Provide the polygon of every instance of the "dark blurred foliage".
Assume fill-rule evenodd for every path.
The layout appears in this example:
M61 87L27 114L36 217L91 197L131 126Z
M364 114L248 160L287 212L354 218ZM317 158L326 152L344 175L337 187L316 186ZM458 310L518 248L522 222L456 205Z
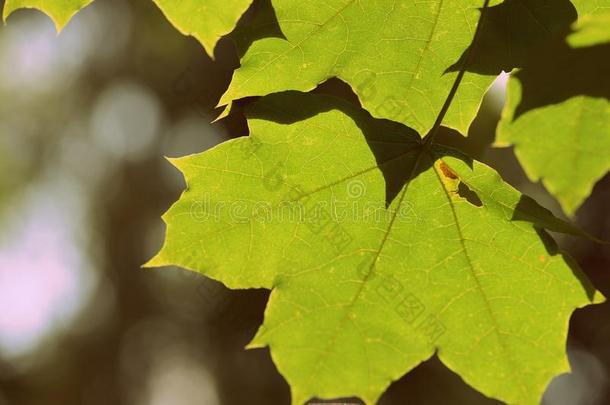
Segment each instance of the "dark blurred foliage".
M129 23L125 44L109 58L89 58L77 75L68 79L60 92L44 93L34 102L21 103L21 95L1 92L0 117L20 113L31 126L26 135L19 133L20 150L28 151L15 164L10 148L0 150L0 181L0 218L10 218L30 188L36 188L56 166L58 153L68 160L67 170L90 186L72 189L86 194L86 223L77 225L85 235L82 249L87 252L98 281L82 311L71 324L47 338L27 354L0 356L0 404L33 405L164 404L289 404L289 388L274 367L267 350L243 350L262 319L268 293L264 291L231 291L217 283L178 268L143 270L139 267L159 248L164 232L160 217L185 188L180 175L163 157L197 153L229 137L247 135L247 127L241 111L248 99L233 109L229 118L207 126L221 111L214 108L239 61L232 41L223 38L212 61L193 38L182 36L169 24L150 0L99 0L76 17L66 30L100 10L115 18L103 19L103 40L96 40L94 54L102 55L116 43L121 27L112 24ZM112 159L103 158L94 182L92 156L103 153L87 145L87 159L63 149L80 141L92 127L69 132L73 120L89 121L100 94L119 80L147 88L160 103L163 120L147 148L138 149L138 159L125 152ZM610 304L604 304L577 311L571 322L569 345L574 375L560 377L551 384L545 404L610 404ZM381 404L491 404L496 402L481 396L433 357L393 385L382 398ZM539 185L529 183L510 150L491 148L500 106L498 93L491 92L467 139L448 130L439 138L494 166L509 182L557 212L558 206ZM559 236L561 246L570 252L601 291L610 295L610 252L607 246ZM593 194L577 215L578 224L601 239L610 240L610 176L599 183ZM9 18L8 26L0 28L0 38L19 25L35 21L53 41L65 41L67 31L55 39L50 21L36 11L19 11ZM316 90L357 102L348 86L334 79ZM176 130L186 119L202 121L178 141ZM0 141L16 135L9 127L0 127ZM70 218L69 206L63 206L58 196L58 207ZM247 46L239 36L240 49ZM77 29L87 31L85 23Z

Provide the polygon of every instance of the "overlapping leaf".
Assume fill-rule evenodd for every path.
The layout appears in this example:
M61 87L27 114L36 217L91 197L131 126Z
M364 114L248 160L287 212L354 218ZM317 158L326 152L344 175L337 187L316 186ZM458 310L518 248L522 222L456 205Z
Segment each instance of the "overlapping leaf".
M417 134L395 123L371 119L370 115L329 97L288 93L265 97L249 113L250 137L230 141L207 152L173 161L186 177L188 189L166 215L167 237L161 253L148 264L154 266L173 264L198 271L235 288L272 288L264 323L250 346L270 346L274 361L291 386L295 405L315 396L327 398L356 395L373 404L388 385L437 351L441 360L482 393L511 403L536 404L552 376L568 370L565 352L568 319L573 310L598 299L581 273L561 254L541 228L571 232L571 228L503 182L491 168L440 146L423 144Z
M220 103L225 104L235 99L253 95L262 95L289 89L308 91L330 77L337 76L351 85L363 104L373 115L405 123L424 134L430 129L456 77L456 72L446 72L460 57L472 41L483 1L471 0L453 2L433 1L428 2L377 0L363 2L344 0L320 3L289 0L277 0L272 2L281 29L286 38L266 38L254 43L242 59L242 67L236 71L233 82ZM448 123L463 130L467 128L477 109L490 79L471 77L460 93L456 105L451 111Z
M262 95L289 89L307 91L334 75L350 84L367 110L375 116L401 122L425 135L432 126L455 80L458 70L464 66L480 15L480 8L488 3L481 0L439 1L418 2L413 0L375 0L364 2L349 0L337 0L330 2L304 2L293 0L272 0L273 7L285 38L266 38L255 42L247 51L229 89L222 99L221 105L245 96ZM443 124L455 128L465 134L479 107L484 93L495 76L505 70L520 66L531 51L561 30L565 30L576 18L576 10L568 0L508 0L489 2L488 16L474 50L476 57L472 58L463 82Z
M608 80L610 69L610 29L608 24L610 14L589 15L580 21L576 32L568 38L568 43L562 40L531 61L524 69L514 74L509 83L507 104L498 131L498 145L515 144L517 157L531 179L537 180L541 179L549 191L558 198L566 212L572 214L590 194L594 185L610 168L610 86Z

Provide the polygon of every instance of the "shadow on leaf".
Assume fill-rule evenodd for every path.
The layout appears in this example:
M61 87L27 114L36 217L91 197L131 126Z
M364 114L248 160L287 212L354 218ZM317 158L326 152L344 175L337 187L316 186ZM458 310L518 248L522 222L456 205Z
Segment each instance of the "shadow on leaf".
M593 300L596 293L596 289L588 278L581 269L577 262L568 254L560 249L556 242L546 230L538 227L534 227L544 245L549 255L552 256L560 255L565 262L570 268L575 277L577 278L590 300Z
M610 67L610 44L599 45L585 48L572 49L562 41L547 49L514 76L521 83L522 91L522 99L515 112L514 120L528 111L548 105L557 104L577 96L586 96L610 99L610 83L607 78Z
M252 5L239 21L234 31L230 34L230 38L234 41L239 56L243 57L250 46L256 41L265 38L277 38L286 39L280 28L275 12L270 0L255 0Z
M333 110L339 110L353 120L362 131L380 169L384 177L386 185L386 207L390 204L407 183L424 171L429 169L432 162L428 159L421 158L424 147L417 132L401 124L386 120L373 118L366 111L359 109L339 98L326 95L313 95L296 92L287 92L268 96L263 98L264 102L257 103L247 111L248 119L264 119L288 125Z
M577 13L575 8L569 0L506 0L502 4L488 8L485 13L482 23L481 31L475 43L468 48L454 65L447 69L447 72L460 71L468 59L467 71L487 75L499 75L502 71L509 72L515 68L523 67L531 56L551 40L556 37L564 35L569 32L570 26L577 18Z

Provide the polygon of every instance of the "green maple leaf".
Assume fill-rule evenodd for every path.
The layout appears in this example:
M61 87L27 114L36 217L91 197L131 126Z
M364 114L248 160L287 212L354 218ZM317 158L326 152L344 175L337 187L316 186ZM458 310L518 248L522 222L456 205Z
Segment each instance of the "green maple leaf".
M511 77L508 89L508 100L498 129L497 140L498 145L515 145L515 153L530 178L535 181L542 179L545 186L560 202L564 210L572 215L590 194L594 185L610 168L610 86L606 77L610 71L610 23L610 14L588 15L579 21L574 34L552 46Z
M410 0L373 0L365 2L350 0L335 0L331 2L303 2L295 0L271 0L283 37L264 38L254 42L247 50L228 90L220 101L221 106L246 96L263 95L286 90L309 91L330 77L338 77L351 85L364 107L374 116L403 123L425 135L431 129L460 70L466 67L466 74L453 103L446 114L444 125L466 133L479 108L484 93L497 75L522 65L531 51L562 30L566 29L576 18L576 10L569 0L513 0L485 2L481 0L444 1L440 0L421 2ZM481 32L473 48L476 57L467 57L484 4L489 8ZM465 67L466 59L472 61Z
M457 61L472 41L483 1L477 0L445 2L437 0L427 2L380 0L361 2L350 0L336 0L329 2L304 2L293 0L273 0L272 4L284 38L265 38L253 43L245 54L229 88L219 104L226 104L235 99L287 90L307 91L329 78L338 77L350 84L367 110L376 116L404 123L424 134L431 128L458 73L445 71ZM446 124L465 131L479 108L482 95L492 79L472 76L468 77L455 105L450 111Z
M233 288L262 288L272 289L264 322L249 347L270 346L274 362L290 384L295 405L313 397L328 398L358 396L370 404L376 401L389 384L434 354L472 386L487 395L510 403L537 404L551 377L569 370L565 350L568 322L573 309L602 300L576 266L555 245L542 228L571 233L579 232L509 186L490 168L442 146L423 142L417 133L398 124L371 118L368 114L332 97L287 93L264 97L248 113L251 135L225 143L209 151L172 161L185 175L189 187L165 216L167 234L164 246L148 266L176 265L203 273Z
M4 20L14 11L21 8L34 8L40 10L49 16L54 23L58 32L65 27L65 26L74 14L75 14L94 0L6 0L3 12L3 18Z
M154 0L172 24L181 32L186 35L192 35L203 45L208 54L213 56L216 43L223 36L227 35L234 29L236 24L239 19L252 3L252 0L189 0L185 1L163 0Z

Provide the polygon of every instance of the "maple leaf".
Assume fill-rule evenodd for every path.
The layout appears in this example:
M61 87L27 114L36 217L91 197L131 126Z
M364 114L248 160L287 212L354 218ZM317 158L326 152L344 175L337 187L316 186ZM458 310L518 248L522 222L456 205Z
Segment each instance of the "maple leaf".
M351 85L363 105L373 116L403 123L425 136L432 127L460 70L465 70L464 78L452 104L446 113L443 125L456 129L465 135L480 106L484 94L497 75L523 65L530 55L558 33L567 29L577 16L577 8L568 0L523 0L489 1L473 0L416 2L412 0L375 0L364 2L341 0L320 3L291 0L273 0L272 5L283 37L278 37L273 29L269 34L270 38L257 39L246 51L230 85L219 104L224 105L236 99L287 90L309 91L331 77L337 77ZM473 42L482 7L486 8L480 33ZM268 26L276 29L269 21Z
M337 0L330 2L302 2L294 0L273 0L272 5L284 38L265 38L255 41L247 50L228 90L220 101L221 105L246 96L263 95L285 90L309 91L328 78L337 77L350 84L366 109L376 116L404 123L424 134L430 129L458 72L447 72L448 68L456 62L472 41L483 1L473 0L446 2L437 0L426 2L379 0L360 2L352 0ZM468 75L445 124L465 131L476 114L484 92L494 78L478 75Z
M415 132L399 124L377 119L333 97L288 93L265 97L247 112L252 135L225 143L203 153L172 161L185 175L188 187L177 203L164 215L168 231L162 250L147 266L176 265L200 272L233 288L267 288L272 290L264 322L249 347L269 346L277 367L290 384L295 405L314 397L328 398L357 396L373 404L389 384L434 354L468 383L486 395L511 403L537 404L551 377L569 370L565 352L568 320L574 309L602 299L571 260L561 252L542 228L573 233L579 232L503 182L494 170L444 146L423 142Z

